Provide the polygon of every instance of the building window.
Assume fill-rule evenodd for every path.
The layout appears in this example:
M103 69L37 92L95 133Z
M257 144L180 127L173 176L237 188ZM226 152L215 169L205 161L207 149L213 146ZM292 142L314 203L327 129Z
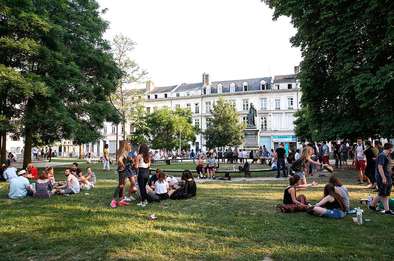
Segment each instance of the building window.
M275 108L276 110L280 110L280 99L275 99Z
M155 99L158 99L158 95L156 93L154 96Z
M180 97L180 93L176 93L176 97Z
M206 113L210 113L211 111L211 102L209 101L207 102L206 103Z
M245 82L243 84L243 89L244 91L248 91L248 84L249 83Z
M164 95L164 98L167 98L168 96L166 92Z
M194 126L198 129L200 129L200 120L199 119L195 119L194 122Z
M150 95L147 95L147 99L150 99Z
M150 111L150 107L146 107L146 111L149 115Z
M288 89L292 89L292 84L288 84Z
M267 110L267 98L261 98L261 110Z
M263 79L260 83L260 89L262 90L266 90L266 83Z
M180 104L176 104L175 107L177 109L181 108L180 107Z
M190 92L188 92L187 91L186 96L190 96Z
M188 110L191 110L191 104L188 103L186 106Z
M235 83L230 83L230 93L234 93L235 91L235 86L236 88Z
M247 116L243 116L242 118L242 122L245 124L247 124Z
M209 128L212 124L212 119L211 118L207 118L206 121L207 128Z
M248 111L249 109L249 103L248 99L243 99L243 111Z
M204 86L203 91L203 95L206 95L207 94L207 90Z
M288 109L293 109L294 105L294 101L293 97L288 97Z
M199 113L199 107L200 109L199 104L199 103L195 103L195 113Z
M275 85L276 87L278 91L280 89L280 85L278 84Z
M222 92L223 88L223 86L220 82L217 86L217 91L218 93L222 93L223 91Z
M267 117L263 116L265 117L261 117L261 130L267 130Z
M112 125L112 134L115 134L116 132L116 126L114 125Z
M235 109L236 109L236 101L234 100L229 100L230 105Z

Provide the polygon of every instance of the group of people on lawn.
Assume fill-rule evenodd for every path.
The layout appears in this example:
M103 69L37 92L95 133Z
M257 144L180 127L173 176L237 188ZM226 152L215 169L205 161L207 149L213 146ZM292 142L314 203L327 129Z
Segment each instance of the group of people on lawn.
M87 175L83 175L82 170L78 167L78 163L73 163L71 167L65 169L64 174L66 178L66 181L56 182L54 175L54 171L53 167L46 167L40 174L38 170L31 162L26 168L19 171L17 169L12 161L7 161L5 168L2 174L3 178L9 183L9 190L8 197L11 199L21 199L30 196L38 198L48 198L55 194L65 195L70 194L78 194L82 188L88 190L94 188L96 182L96 178L95 174L89 166L87 169Z
M305 147L301 156L299 171L294 171L294 175L289 178L289 185L284 191L283 204L277 206L278 210L286 213L304 211L317 216L339 219L345 217L350 208L350 203L348 190L342 184L340 180L334 175L330 177L329 182L324 188L324 196L317 204L313 205L309 203L304 195L297 196L297 191L312 186L316 185L316 183L307 184L304 173L308 170L310 164L320 165L320 163L311 160L309 156L312 153L308 147ZM373 198L369 204L369 209L376 211L380 210L376 207L380 201L384 209L382 213L389 215L394 215L394 212L389 207L389 199L392 188L392 174L390 168L390 159L392 152L393 144L387 143L383 146L383 150L378 155L376 159L375 177L377 186L377 196ZM297 170L297 167L292 168Z
M110 205L113 209L119 206L128 206L130 201L136 200L134 195L138 195L140 199L137 205L144 207L150 202L159 201L167 199L184 199L194 197L196 194L196 184L192 174L189 170L185 170L180 181L173 177L167 177L165 173L158 169L156 171L155 175L150 176L151 157L148 146L145 144L141 144L137 150L132 148L131 144L128 142L123 142L118 152L118 184L114 192ZM128 196L125 195L126 180L129 180L130 184L128 191Z

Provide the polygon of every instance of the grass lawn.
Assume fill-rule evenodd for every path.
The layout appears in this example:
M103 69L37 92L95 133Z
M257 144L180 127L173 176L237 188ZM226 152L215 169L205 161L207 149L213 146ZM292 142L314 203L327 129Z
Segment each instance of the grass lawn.
M347 217L343 220L332 220L310 216L305 213L288 214L276 213L274 206L281 202L285 181L247 183L214 183L198 184L198 196L194 199L183 201L169 201L149 205L145 208L140 208L133 204L127 207L114 209L108 207L116 181L116 177L113 171L106 173L96 170L99 182L94 190L67 197L55 196L49 200L27 199L14 201L6 199L6 183L0 183L0 260L150 260L262 260L267 256L277 260L393 260L394 252L394 218L365 211L364 216L372 220L361 226L353 224L351 217ZM350 190L353 206L358 205L358 200L362 197L367 197L369 191L355 184L355 173L351 171L338 173ZM327 178L319 178L319 186L304 192L311 201L318 201L322 195L322 190ZM64 168L56 168L57 179L65 178L61 173ZM148 221L147 216L153 213L159 218L155 221ZM93 165L96 169L102 165Z

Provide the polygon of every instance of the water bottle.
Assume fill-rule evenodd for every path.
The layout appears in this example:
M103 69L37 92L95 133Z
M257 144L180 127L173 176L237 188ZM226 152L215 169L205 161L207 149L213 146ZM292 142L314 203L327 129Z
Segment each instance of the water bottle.
M361 225L363 224L363 220L362 216L363 210L359 208L357 208L356 211L357 224Z
M372 198L372 197L369 193L368 198L368 202L367 203L368 207L371 206Z

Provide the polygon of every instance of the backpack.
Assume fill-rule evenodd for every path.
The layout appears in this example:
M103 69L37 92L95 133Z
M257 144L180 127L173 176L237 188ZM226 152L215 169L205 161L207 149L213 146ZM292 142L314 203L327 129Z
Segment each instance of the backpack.
M295 172L301 172L303 167L303 160L301 159L297 159L299 160L294 161L291 166L291 170Z

